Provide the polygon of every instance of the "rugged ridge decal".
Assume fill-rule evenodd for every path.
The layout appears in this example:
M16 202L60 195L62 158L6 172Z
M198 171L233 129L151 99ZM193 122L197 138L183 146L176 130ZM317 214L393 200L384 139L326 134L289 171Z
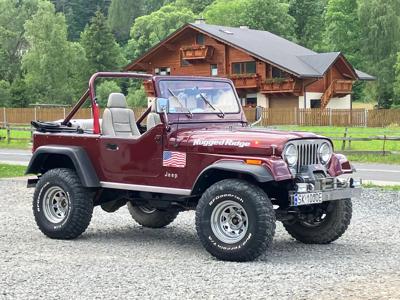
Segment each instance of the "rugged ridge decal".
M250 142L246 141L237 141L230 139L214 140L210 140L196 139L192 141L194 146L200 145L198 146L231 146L241 148L248 147L252 144Z

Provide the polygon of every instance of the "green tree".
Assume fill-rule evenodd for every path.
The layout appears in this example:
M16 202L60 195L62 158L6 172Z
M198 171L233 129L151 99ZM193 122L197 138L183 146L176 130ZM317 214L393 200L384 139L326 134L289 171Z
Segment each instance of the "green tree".
M186 8L190 9L193 13L198 14L199 14L204 11L204 10L208 5L212 4L214 0L176 0L175 5L178 7L182 8Z
M288 13L289 9L289 5L286 1L266 0L231 0L227 1L223 0L218 0L208 6L204 13L207 21L211 24L230 26L236 27L242 25L247 25L252 29L265 30L290 39L295 41L295 34L294 30L295 24L295 19Z
M393 101L394 93L393 85L395 76L395 71L394 66L396 62L396 56L400 49L400 2L397 0L389 0L385 1L377 0L361 0L359 9L361 53L364 60L364 69L377 77L377 82L374 92L380 107L390 107Z
M9 105L11 97L10 84L8 81L4 80L0 80L0 107L4 107Z
M400 52L398 52L397 55L397 61L394 68L395 68L395 74L394 91L394 103L397 107L400 106Z
M38 0L28 0L24 1L10 0L0 0L0 80L6 80L10 82L21 76L21 63L22 55L27 49L27 43L24 35L25 31L24 27L24 23L31 18L37 12Z
M360 55L360 46L359 42L360 36L360 25L358 15L358 7L357 0L329 0L325 17L324 45L326 50L333 51L339 51L343 52L348 60L354 65L359 65L361 60Z
M110 93L120 93L121 91L120 87L119 86L115 81L109 80L105 80L105 81L101 83L96 86L96 96L98 100L100 107L106 107L108 99Z
M81 80L80 75L86 63L83 49L78 43L72 43L67 41L67 28L65 18L62 14L56 13L53 5L48 2L40 2L38 11L31 20L27 21L25 25L25 37L29 44L30 48L24 56L22 62L25 73L25 80L26 88L29 90L30 102L49 103L59 103L72 104L74 99L81 91Z
M85 50L86 56L88 63L88 69L89 74L99 71L117 71L125 63L122 52L113 35L105 17L99 10L91 20L90 25L87 26L81 36L81 44Z
M327 0L289 0L289 14L294 18L296 23L295 28L296 37L299 43L304 46L312 49L316 50L320 49L323 30L324 28L324 18L325 8Z
M68 25L68 33L69 39L78 40L80 36L80 34L93 16L94 16L97 10L101 10L105 14L107 13L108 7L110 1L106 0L84 0L86 1L78 0L51 0L55 6L57 12L62 12L66 17Z
M108 20L110 27L114 33L118 42L125 43L129 39L130 29L135 19L143 14L144 10L144 0L137 0L133 2L133 4L131 0L112 0L108 13Z
M147 96L144 89L143 85L138 85L140 86L133 86L128 89L128 94L127 101L129 106L132 107L146 107L147 105Z
M190 10L183 8L184 9L179 9L171 5L166 5L159 10L150 14L150 15L140 17L136 19L131 29L131 37L126 48L127 58L132 59L141 55L147 50L186 23L194 20L194 14Z

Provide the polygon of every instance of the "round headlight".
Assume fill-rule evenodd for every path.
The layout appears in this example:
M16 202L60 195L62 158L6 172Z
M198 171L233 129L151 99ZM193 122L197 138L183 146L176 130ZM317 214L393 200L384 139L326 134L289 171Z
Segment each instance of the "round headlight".
M319 150L318 150L320 162L323 164L327 164L331 158L332 154L332 148L330 144L326 142L320 145Z
M298 152L296 146L292 144L290 144L286 146L283 155L284 153L284 158L289 166L292 167L296 165L298 158Z

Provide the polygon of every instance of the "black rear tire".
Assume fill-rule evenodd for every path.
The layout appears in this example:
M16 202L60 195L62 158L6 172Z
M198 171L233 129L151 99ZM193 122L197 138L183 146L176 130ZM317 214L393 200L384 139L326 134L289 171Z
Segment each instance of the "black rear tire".
M168 225L173 222L178 215L180 211L165 211L149 207L141 206L136 206L129 202L128 201L127 206L129 211L133 219L139 224L145 227L154 228L162 228Z
M196 227L199 238L202 244L209 253L219 259L227 261L249 261L253 260L265 252L267 248L271 245L275 231L275 213L271 202L266 194L261 188L246 181L237 179L227 179L216 183L206 190L199 201L196 210Z
M326 209L325 216L320 222L312 223L311 224L303 220L296 219L298 220L283 223L285 229L291 236L302 243L311 244L327 244L336 240L344 234L350 223L352 215L352 204L351 199L344 199L329 202Z
M94 192L82 186L79 178L75 171L70 169L58 168L47 171L42 175L36 186L33 198L33 213L37 224L40 230L48 237L58 239L72 239L77 237L83 233L87 228L91 220L93 209L93 202Z

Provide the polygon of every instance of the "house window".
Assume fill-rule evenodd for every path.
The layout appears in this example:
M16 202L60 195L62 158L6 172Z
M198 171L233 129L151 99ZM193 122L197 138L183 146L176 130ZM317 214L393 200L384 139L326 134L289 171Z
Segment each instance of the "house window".
M204 45L205 43L205 36L201 33L200 33L196 35L196 44L200 45Z
M211 64L210 66L211 72L211 76L218 76L218 65L216 64Z
M321 108L321 100L319 99L311 99L310 102L310 107L313 108Z
M159 68L155 68L154 71L155 75L169 75L171 74L170 70L172 70L168 67L161 67Z
M272 67L272 78L286 78L287 76L286 72L285 72L282 70L278 68L274 67Z
M256 72L256 63L253 61L249 62L244 62L236 63L232 63L232 73L235 74L255 74Z

